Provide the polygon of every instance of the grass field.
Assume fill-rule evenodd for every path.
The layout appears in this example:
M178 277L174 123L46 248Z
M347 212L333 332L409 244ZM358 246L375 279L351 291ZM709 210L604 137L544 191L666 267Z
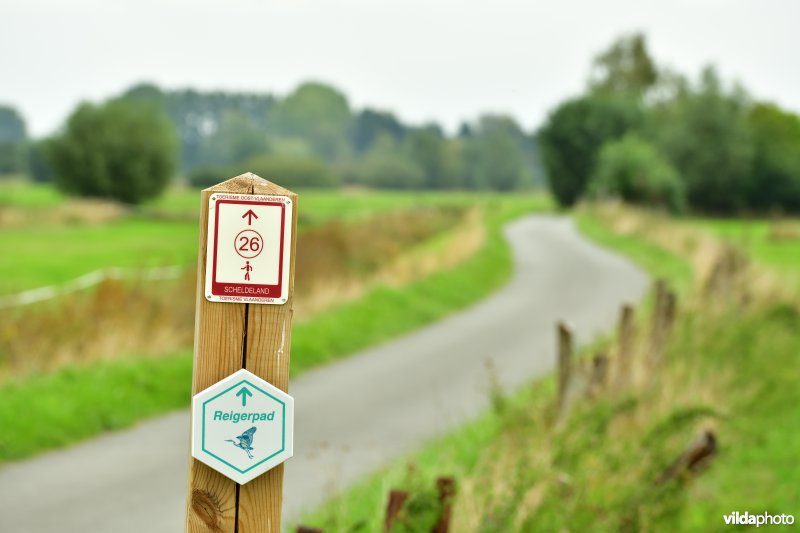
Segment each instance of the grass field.
M800 310L794 293L760 293L748 285L714 298L697 292L703 284L692 258L663 248L643 234L618 234L591 212L578 213L580 227L594 239L632 258L655 276L668 277L681 291L679 319L667 350L667 364L646 388L606 396L577 406L565 426L552 426L554 383L550 377L510 397L493 399L494 410L377 473L302 519L302 523L335 532L380 530L389 488L408 490L413 494L395 531L428 530L436 515L434 481L437 476L455 476L460 490L454 505L454 531L703 531L724 529L723 515L733 511L797 515L800 503L800 471L794 467L794 451L800 448L800 389L795 385L800 379L799 350ZM660 484L654 482L699 430L710 426L718 436L719 454L706 472ZM664 236L676 222L644 222L643 227L659 226L654 233ZM719 221L692 220L692 227L718 231ZM757 259L780 267L782 260L756 254Z
M525 213L551 209L550 199L537 195L396 194L375 194L375 205L370 206L369 195L359 192L356 211L362 214L428 205L480 205L487 237L477 253L459 264L403 286L380 285L372 288L356 300L337 306L295 326L293 333L292 375L428 323L480 299L505 281L512 270L510 253L499 231L504 223ZM148 416L188 406L191 369L190 352L186 350L175 354L149 357L131 357L89 365L70 365L49 375L14 378L0 386L0 420L5 428L0 434L0 461L17 459L93 435L102 430L122 427ZM307 203L301 196L300 209L311 210L314 205L320 206L319 220L348 209L350 193L310 193ZM149 246L147 239L133 230L118 241L132 261L138 257L137 246ZM82 234L103 230L110 240L116 238L113 224L77 227L75 237L80 243ZM187 228L187 247L196 248L194 223L176 223ZM71 264L77 264L81 254L58 256ZM136 400L143 392L152 389L154 393L145 401ZM125 224L159 224L155 222L134 219ZM27 420L14 415L21 409L31 415ZM32 441L45 443L34 450L27 444ZM462 290L468 286L482 286L478 292ZM121 401L102 401L108 394ZM434 239L429 245L434 248L442 244ZM102 238L93 244L103 250ZM52 269L60 270L59 262L53 262ZM164 205L179 205L179 199ZM5 261L15 265L19 258ZM87 406L91 406L90 417L86 413ZM158 376L172 376L167 381ZM162 227L175 223L161 222ZM160 383L149 383L150 377ZM57 433L57 438L44 433Z

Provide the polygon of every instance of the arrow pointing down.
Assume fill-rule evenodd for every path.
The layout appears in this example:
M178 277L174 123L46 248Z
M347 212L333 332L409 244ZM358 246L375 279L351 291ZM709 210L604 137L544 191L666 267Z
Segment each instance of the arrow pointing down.
M248 218L248 225L252 225L252 220L253 218L258 219L258 216L251 209L249 210L243 214L241 218Z
M253 394L245 387L243 387L237 392L236 397L241 396L242 402L242 406L246 406L247 398L247 396L251 396L252 398Z

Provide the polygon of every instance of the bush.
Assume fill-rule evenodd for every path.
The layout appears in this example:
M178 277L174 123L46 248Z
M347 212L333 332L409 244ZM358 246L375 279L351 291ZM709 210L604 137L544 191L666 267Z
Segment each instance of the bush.
M644 119L643 110L637 102L618 97L594 94L574 99L563 103L552 112L540 132L538 138L541 147L544 165L547 171L550 188L560 205L571 206L583 195L594 168L598 152L603 144L642 126Z
M65 130L49 142L47 152L55 174L56 183L65 191L72 194L113 199L126 203L135 204L156 196L164 190L175 170L176 142L172 126L156 107L122 100L113 100L102 105L81 104L69 118Z
M665 208L673 212L682 212L685 208L685 189L676 171L657 150L654 146L631 133L620 140L607 143L602 148L589 187L589 195L595 197L618 197L627 202Z

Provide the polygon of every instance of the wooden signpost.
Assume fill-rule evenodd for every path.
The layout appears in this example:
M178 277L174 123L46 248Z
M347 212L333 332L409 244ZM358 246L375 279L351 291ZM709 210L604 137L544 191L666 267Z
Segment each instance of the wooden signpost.
M294 283L297 206L297 194L247 172L201 192L201 209L192 392L196 396L243 369L285 393L288 387ZM220 472L227 468L225 464L191 458L190 462L186 520L186 532L243 533L280 532L284 465L280 464L241 485ZM243 461L261 461L260 453L266 453L267 437L280 416L280 405L288 403L278 390L270 396L270 389L263 387L265 400L259 403L251 399L250 389L261 383L252 377L248 382L231 383L233 400L242 400L241 409L229 410L215 406L193 417L193 440L202 429L201 420L220 422L244 421L231 428L241 429L226 437L232 450L242 455ZM235 461L234 468L248 471Z

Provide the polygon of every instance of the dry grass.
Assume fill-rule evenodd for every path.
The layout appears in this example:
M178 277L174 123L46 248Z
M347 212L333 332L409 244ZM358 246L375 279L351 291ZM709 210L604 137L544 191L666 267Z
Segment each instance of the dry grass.
M62 204L45 208L32 209L28 207L16 206L0 206L0 228L8 229L29 226L53 226L77 224L91 225L104 224L120 220L130 214L130 208L117 202L95 199L71 199Z
M769 229L769 238L774 241L795 241L800 240L800 224L796 221L791 221L779 220L771 223Z
M387 217L375 217L352 229L337 223L304 233L298 244L298 265L304 265L297 270L296 319L302 321L339 303L354 300L376 285L403 286L442 270L456 266L479 250L485 240L485 230L479 210L471 210L464 212L438 212L429 210L420 214L410 213L398 213ZM385 233L382 228L394 228Z
M134 353L145 355L159 354L176 350L191 344L193 333L194 292L195 276L188 273L178 281L150 283L107 280L88 293L74 295L42 304L4 311L0 329L0 379L37 371L50 371L69 363L94 361Z
M719 270L731 270L730 275L724 277L726 286L716 288L717 292L741 293L739 297L751 301L757 293L761 299L773 301L785 297L787 290L786 281L779 272L764 265L754 266L749 264L749 259L735 247L690 223L677 221L663 214L623 205L619 203L611 202L584 207L616 233L621 235L634 236L688 259L695 273L695 283L698 288L706 288L719 283ZM796 229L795 223L786 222L782 227ZM704 291L695 291L697 297L704 298ZM785 233L790 230L780 230Z

